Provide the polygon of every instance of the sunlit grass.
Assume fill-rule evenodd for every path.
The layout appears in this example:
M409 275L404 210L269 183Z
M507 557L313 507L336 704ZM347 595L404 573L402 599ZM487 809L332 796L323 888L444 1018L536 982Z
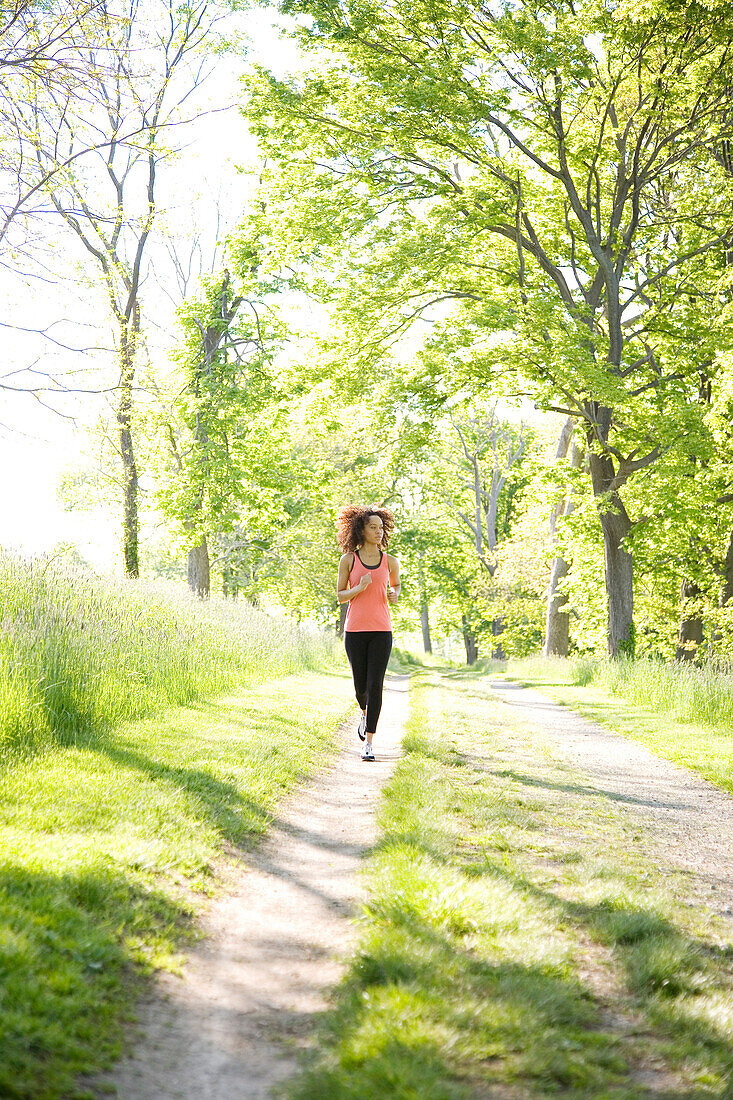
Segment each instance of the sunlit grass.
M63 1100L92 1095L74 1083L120 1053L121 1023L131 1015L142 975L160 967L176 969L182 941L192 933L201 898L216 886L215 868L225 844L248 846L268 827L278 796L317 766L333 743L335 727L352 705L352 688L346 675L303 673L116 727L81 743L20 756L0 773L0 1096L25 1100Z
M182 936L191 929L198 897L213 886L212 871L225 843L248 844L265 830L278 795L315 767L352 695L345 675L325 672L339 663L327 636L239 603L214 599L203 604L177 587L106 580L46 560L0 557L0 1097L48 1100L88 1095L73 1086L79 1076L103 1065L118 1051L120 1024L131 1011L141 973L175 965Z
M69 744L81 735L159 710L229 689L244 681L254 682L332 661L332 644L321 632L307 630L284 618L275 619L247 604L216 599L202 603L176 587L99 579L86 572L38 559L26 561L4 555L0 557L0 752L46 746L57 740Z
M415 689L405 752L385 792L380 817L382 837L367 870L368 897L358 949L324 1023L321 1047L313 1052L303 1076L286 1090L296 1100L380 1100L384 1097L472 1098L478 1096L604 1098L635 1100L648 1095L726 1097L733 1066L733 1017L724 1009L733 984L733 971L720 928L685 896L686 883L662 871L638 837L636 820L552 756L552 742L527 728L489 693L487 676L448 672L430 682L424 675Z

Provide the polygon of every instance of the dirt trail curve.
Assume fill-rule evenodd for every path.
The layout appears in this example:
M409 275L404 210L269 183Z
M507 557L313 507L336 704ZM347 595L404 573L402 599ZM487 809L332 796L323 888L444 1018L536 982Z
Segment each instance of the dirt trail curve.
M339 979L342 958L352 944L352 918L360 893L355 871L376 837L375 812L379 793L397 758L407 711L408 677L391 677L385 686L385 704L375 745L376 763L363 762L353 724L345 732L345 742L334 766L311 782L281 809L264 841L254 853L242 854L230 874L228 894L210 905L203 923L204 939L192 950L181 978L164 974L152 996L141 1005L139 1019L140 1041L105 1080L120 1100L246 1100L268 1097L271 1088L297 1070L296 1046L308 1039L314 1014L324 1007L327 990Z
M585 776L589 789L625 805L644 827L643 843L652 849L660 865L684 873L690 895L733 925L733 798L692 771L657 757L637 742L599 727L538 692L507 681L492 681L491 687L501 701L515 710L520 720L550 733L556 746L571 764Z

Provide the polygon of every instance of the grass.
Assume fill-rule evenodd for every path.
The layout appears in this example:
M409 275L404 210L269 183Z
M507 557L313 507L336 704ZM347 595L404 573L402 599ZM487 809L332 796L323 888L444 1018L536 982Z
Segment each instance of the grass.
M508 676L540 687L555 700L616 731L639 741L659 756L691 768L722 789L733 794L733 676L713 669L643 660L571 659L530 658L510 661Z
M246 604L218 599L201 602L179 587L124 581L103 581L86 572L40 559L26 561L0 554L0 756L72 743L80 736L164 709L228 690L245 681L256 682L303 669L321 667L332 662L333 644L320 632L310 631L286 619L276 620Z
M333 644L324 634L225 599L200 602L178 587L109 580L47 560L26 561L0 554L0 1097L48 1100L86 1095L73 1081L109 1062L118 1049L119 1024L131 1012L141 975L160 967L175 967L181 938L191 933L200 898L213 887L212 870L225 842L248 845L265 830L278 796L309 771L325 749L351 695L346 676L324 671L335 664Z
M359 945L322 1026L321 1039L301 1077L284 1090L291 1100L411 1098L543 1097L638 1099L647 1096L733 1097L733 959L721 925L690 897L686 878L659 867L653 850L647 851L634 817L605 794L593 791L554 754L550 740L525 728L492 697L482 675L454 672L422 677L415 689L404 755L385 791L381 811L382 838L367 867L368 896Z
M76 744L22 757L0 774L0 1097L27 1100L70 1100L91 1094L73 1082L106 1065L120 1052L120 1024L131 1016L142 976L160 967L177 968L181 943L195 932L194 918L203 896L213 889L215 868L225 843L248 846L267 828L278 796L316 766L351 700L350 681L341 674L306 673L290 676L211 702L201 702L80 739Z

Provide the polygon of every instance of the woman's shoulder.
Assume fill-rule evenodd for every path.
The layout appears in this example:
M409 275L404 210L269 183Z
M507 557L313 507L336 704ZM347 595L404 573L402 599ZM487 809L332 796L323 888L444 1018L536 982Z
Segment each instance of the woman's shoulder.
M339 566L345 563L349 565L350 569L353 565L355 557L354 552L346 552L341 555L339 562Z
M387 561L390 566L399 564L398 559L393 555L385 553L385 557Z

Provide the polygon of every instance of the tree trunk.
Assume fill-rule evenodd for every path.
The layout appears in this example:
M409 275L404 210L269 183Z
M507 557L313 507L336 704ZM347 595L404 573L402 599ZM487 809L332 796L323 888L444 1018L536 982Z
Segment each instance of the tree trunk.
M470 665L474 664L478 657L478 647L476 638L469 626L465 614L462 618L462 629L466 653L466 663Z
M567 603L567 596L558 590L561 582L569 574L569 564L559 555L552 561L548 591L548 600L546 622L545 641L543 652L545 656L554 656L567 657L569 646L569 630L570 616L564 608ZM566 494L565 499L560 501L550 517L550 535L552 543L556 542L555 534L558 519L569 516L576 507L572 490ZM573 431L573 420L569 416L561 432L556 455L558 461L565 458L571 446ZM579 470L582 460L582 451L578 446L572 446L571 455L571 467Z
M239 590L239 585L237 573L235 569L231 567L225 567L222 573L222 596L235 600L238 596Z
M591 452L589 458L594 493L598 506L604 541L605 580L608 602L608 616L607 649L610 656L615 658L623 654L633 655L634 636L633 613L633 557L623 544L633 525L617 491L611 488L615 474L612 461L608 456Z
M433 654L430 629L429 616L429 607L426 601L422 601L420 609L420 616L422 632L423 646L425 654Z
M420 617L424 652L427 654L432 654L432 648L429 617L429 605L427 595L424 562L424 555L420 554L418 558L417 567L420 596Z
M199 598L206 599L210 594L210 568L208 546L206 536L202 536L198 544L190 547L188 551L187 570L187 576L189 587Z
M695 661L697 651L703 640L703 621L694 609L690 614L686 601L697 599L701 594L701 590L693 581L683 580L681 587L681 616L676 657L677 661Z
M348 603L343 603L339 605L339 616L336 631L338 637L343 637L345 629L345 625L348 608Z
M617 500L620 512L603 512L600 517L604 536L605 577L608 602L608 625L607 646L609 655L615 658L623 654L633 656L634 638L633 609L633 557L623 546L623 542L631 530L631 522L621 502Z
M126 576L137 578L139 574L138 471L136 465L132 428L133 412L133 387L135 371L135 326L134 321L132 326L122 325L120 336L120 392L117 417L120 435L120 454L122 463L123 553Z
M569 613L563 609L567 603L567 595L559 590L560 582L569 574L569 564L559 555L552 562L549 585L545 640L543 651L545 656L567 657L569 648L569 628L570 618Z
M720 596L720 606L724 607L733 601L733 532L731 532L724 562L723 577L723 583Z
M504 618L500 617L492 620L491 625L491 633L494 640L492 644L492 659L499 660L505 660L505 655L501 641L501 636L505 629L505 623Z

